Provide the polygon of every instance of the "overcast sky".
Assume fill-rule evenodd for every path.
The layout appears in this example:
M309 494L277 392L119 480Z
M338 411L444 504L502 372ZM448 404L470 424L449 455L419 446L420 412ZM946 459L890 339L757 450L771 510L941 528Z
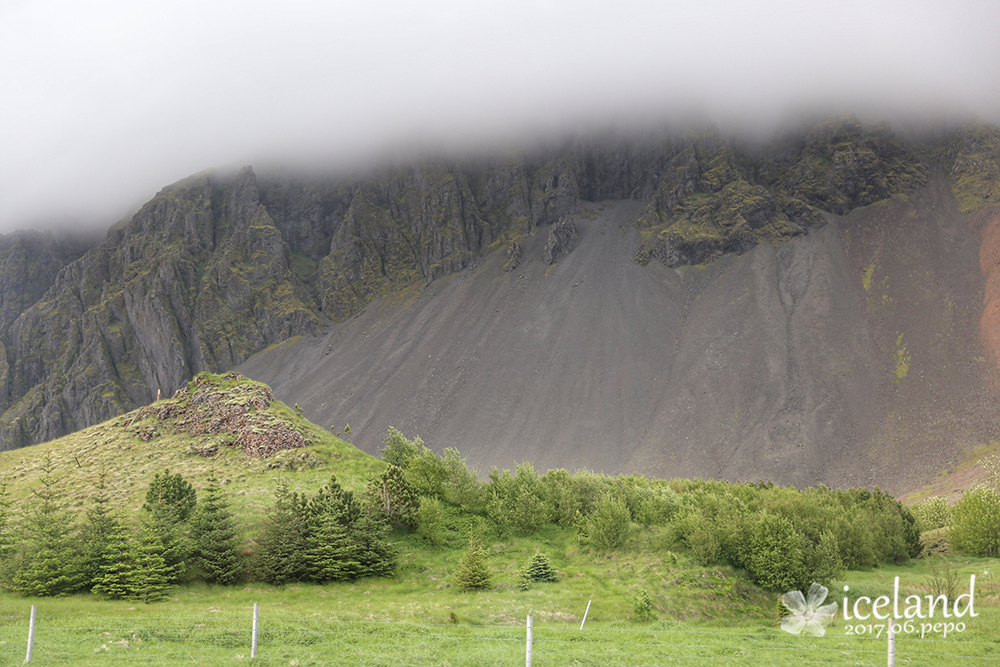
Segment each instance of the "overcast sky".
M270 157L338 164L416 144L460 145L548 133L582 124L624 124L698 108L725 126L742 121L771 124L802 104L829 104L894 113L926 112L938 106L957 107L1000 122L1000 4L995 0L854 0L806 1L616 0L612 1L474 0L239 1L201 0L0 0L0 230L79 221L107 226L170 183L205 168L253 163Z

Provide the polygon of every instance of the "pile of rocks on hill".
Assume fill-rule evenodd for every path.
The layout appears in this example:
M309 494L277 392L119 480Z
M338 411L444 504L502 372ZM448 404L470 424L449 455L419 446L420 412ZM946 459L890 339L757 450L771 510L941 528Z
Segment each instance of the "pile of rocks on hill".
M266 458L281 450L299 448L307 444L303 435L284 420L266 411L274 400L271 388L235 373L229 373L221 377L204 374L195 377L189 386L177 391L171 400L156 402L141 409L138 415L127 426L139 422L137 434L145 442L160 436L159 428L170 426L174 429L192 436L220 435L232 437L225 439L227 445L240 450L251 457ZM215 446L207 446L196 451L209 457L217 451ZM159 423L149 423L148 417L154 417Z

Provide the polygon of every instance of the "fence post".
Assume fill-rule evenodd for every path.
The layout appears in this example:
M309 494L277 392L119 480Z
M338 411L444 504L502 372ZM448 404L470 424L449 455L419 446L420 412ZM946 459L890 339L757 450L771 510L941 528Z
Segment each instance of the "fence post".
M26 658L24 662L26 664L30 663L32 659L33 643L36 621L36 615L37 609L36 605L32 605L30 614L29 631L28 637Z
M251 660L257 657L258 636L259 614L259 603L254 603L253 614L252 627Z
M532 617L529 613L527 617L527 629L526 652L526 667L532 667L532 645L533 641L532 632L533 628L532 623Z
M589 614L589 610L591 606L592 600L589 600L588 603L581 625L580 630L582 631L588 615Z
M895 663L895 634L893 625L895 619L890 619L888 637L888 657L887 655L888 663L887 661L888 667L894 667Z

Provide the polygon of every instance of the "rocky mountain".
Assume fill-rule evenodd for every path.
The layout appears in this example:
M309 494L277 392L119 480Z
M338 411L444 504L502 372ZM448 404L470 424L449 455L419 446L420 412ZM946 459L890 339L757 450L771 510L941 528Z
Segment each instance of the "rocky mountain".
M75 260L69 256L44 294L4 289L0 387L0 448L24 446L106 419L180 387L196 373L240 368L320 423L351 426L358 445L374 452L389 424L422 437L436 448L455 446L481 467L530 460L541 466L803 482L910 484L971 447L996 437L995 380L1000 337L989 324L999 314L994 255L985 245L1000 196L1000 130L980 123L913 135L841 117L764 143L727 138L712 130L579 138L532 152L471 158L430 158L346 177L276 173L202 173L166 188L103 242ZM24 259L25 271L44 272L42 260Z

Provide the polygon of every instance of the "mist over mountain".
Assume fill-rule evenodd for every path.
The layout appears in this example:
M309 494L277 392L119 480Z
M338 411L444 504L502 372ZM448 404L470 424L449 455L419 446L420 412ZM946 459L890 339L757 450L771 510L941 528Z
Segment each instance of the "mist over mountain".
M89 425L181 388L196 372L233 369L270 384L279 399L299 405L310 419L339 430L350 423L355 444L374 453L390 424L437 448L456 447L481 469L528 460L539 466L814 484L877 484L896 491L920 482L970 449L996 438L997 335L994 251L1000 190L1000 129L983 121L900 129L841 116L787 130L768 141L725 134L707 125L573 135L530 150L426 155L352 173L250 167L198 173L163 189L97 246L66 246L25 231L4 236L0 248L0 342L0 447L22 447Z
M995 36L996 8L992 0L845 0L823 4L770 0L751 4L729 0L699 3L551 1L543 4L514 0L483 4L432 0L419 4L382 0L351 4L242 2L178 0L172 3L7 1L0 8L0 198L0 233L25 228L100 227L135 213L160 188L207 167L281 161L344 170L409 148L483 151L517 142L530 145L567 132L610 126L621 127L696 114L709 117L724 131L770 133L806 109L897 121L960 112L1000 123L1000 89L996 85L1000 46Z

